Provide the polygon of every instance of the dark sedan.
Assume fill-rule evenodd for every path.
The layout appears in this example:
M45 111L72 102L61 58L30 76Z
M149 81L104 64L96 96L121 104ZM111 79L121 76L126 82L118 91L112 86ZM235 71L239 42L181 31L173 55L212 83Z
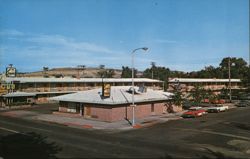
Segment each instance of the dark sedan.
M240 102L235 105L238 107L245 107L250 106L250 101L248 100L241 100Z

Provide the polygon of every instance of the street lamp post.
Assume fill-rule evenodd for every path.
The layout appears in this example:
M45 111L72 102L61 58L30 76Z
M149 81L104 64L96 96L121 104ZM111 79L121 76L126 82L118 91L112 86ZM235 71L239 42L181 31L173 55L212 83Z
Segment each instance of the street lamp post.
M228 71L229 81L229 100L231 104L231 65L230 58L229 56L228 65L228 69L229 73Z
M143 48L138 48L133 50L131 54L132 56L132 61L131 59L132 65L132 126L136 125L135 124L135 111L134 96L134 55L136 51L141 49L145 51L149 50L148 49L147 47L141 47Z
M232 96L231 83L231 65L235 64L233 63L231 63L231 59L229 56L228 65L228 70L229 84L229 100L231 104L232 100Z

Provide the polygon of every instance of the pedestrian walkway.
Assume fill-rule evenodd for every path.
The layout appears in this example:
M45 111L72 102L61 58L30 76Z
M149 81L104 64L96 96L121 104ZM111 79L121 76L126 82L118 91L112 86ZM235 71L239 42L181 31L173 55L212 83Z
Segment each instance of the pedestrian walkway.
M9 110L21 109L30 108L33 106L29 105L21 105L19 106L12 106L0 107L0 111Z
M36 120L65 125L70 127L74 127L88 129L94 129L115 130L127 130L135 128L140 128L147 127L160 123L166 122L170 120L174 120L182 118L179 116L184 112L174 113L168 113L160 115L154 115L147 117L139 119L136 118L136 122L135 126L132 126L130 121L126 120L125 119L121 121L111 122L97 121L99 120L84 118L82 117L77 115L73 116L67 113L58 113L48 114L44 114L44 112L34 111L31 109L26 109L22 108L21 110L12 110L4 111L0 112L0 115L5 116L30 120Z
M70 127L74 127L88 129L93 129L114 130L127 130L135 128L139 128L148 127L159 123L163 123L168 121L170 120L174 120L181 119L181 114L182 114L187 110L184 110L177 113L168 113L160 115L154 115L140 119L136 119L136 122L135 127L131 125L130 121L125 120L114 122L108 122L100 121L93 119L89 119L81 117L69 116L66 114L40 114L33 117L33 119L49 122L54 123L65 125ZM230 109L234 108L234 106L229 104Z
M136 124L133 128L133 125L132 127L129 121L125 120L114 122L106 122L89 119L83 118L68 117L66 116L51 114L41 114L33 117L33 119L49 122L54 123L62 124L67 126L81 128L96 129L115 130L130 130L128 129L147 127L154 125L154 124L166 122L170 120L176 120L181 118L180 116L182 112L178 112L180 113L165 114L161 115L156 115L136 120Z

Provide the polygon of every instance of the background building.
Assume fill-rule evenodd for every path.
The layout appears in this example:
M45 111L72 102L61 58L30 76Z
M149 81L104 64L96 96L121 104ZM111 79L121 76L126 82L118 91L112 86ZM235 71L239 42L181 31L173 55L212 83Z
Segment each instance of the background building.
M169 81L169 85L168 90L171 91L174 89L172 88L178 86L183 93L185 94L191 91L195 88L194 87L198 85L206 90L210 90L217 94L220 94L222 89L229 89L229 79L220 79L212 78L208 79L196 78L170 78ZM240 89L241 87L241 80L239 79L231 79L231 89Z
M80 91L88 90L96 88L100 88L104 83L108 83L112 86L129 86L132 82L132 78L74 78L58 78L28 77L18 77L10 78L8 77L1 81L1 94L0 100L3 106L7 104L11 105L13 100L7 98L14 98L15 94L13 94L10 96L5 96L9 93L18 92L23 92L23 94L27 93L31 93L35 94L35 103L43 103L50 102L47 98L60 95L72 93ZM154 80L145 78L134 78L135 85L140 86L144 86L155 89L162 89L163 82L158 80Z

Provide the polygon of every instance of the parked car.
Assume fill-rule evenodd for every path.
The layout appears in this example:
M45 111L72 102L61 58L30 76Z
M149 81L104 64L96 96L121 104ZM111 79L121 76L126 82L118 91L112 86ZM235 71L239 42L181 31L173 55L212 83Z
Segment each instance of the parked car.
M224 99L221 99L217 100L213 100L212 103L215 104L224 104L225 102L225 100Z
M250 93L245 93L247 94L243 94L239 96L239 99L242 100L250 100Z
M203 111L204 109L203 115L208 113L206 111L203 107L195 106L193 106L189 108L189 112L190 111L202 110Z
M250 101L248 100L241 100L240 102L235 105L238 107L245 107L250 106Z
M206 103L219 104L223 104L226 102L224 101L226 100L222 99L217 100L219 99L214 100L204 99L203 102Z
M191 118L200 117L204 115L205 113L206 115L206 110L202 109L201 110L201 106L200 108L194 107L192 108L191 106L191 109L181 115L181 117L186 118Z
M207 112L210 113L216 113L220 112L220 108L216 107L209 107L208 109L207 107Z
M221 112L227 111L229 108L229 106L220 104L216 106L219 107Z
M211 113L216 112L216 113L221 112L223 112L229 109L229 107L228 106L220 105L215 105L217 106L209 107L207 108L207 112Z

